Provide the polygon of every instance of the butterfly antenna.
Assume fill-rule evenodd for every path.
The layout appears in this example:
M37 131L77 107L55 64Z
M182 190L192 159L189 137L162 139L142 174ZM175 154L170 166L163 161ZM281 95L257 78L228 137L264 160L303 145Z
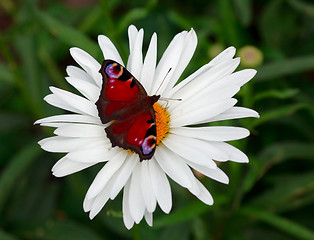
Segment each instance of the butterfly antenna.
M178 101L182 101L182 99L168 98L161 98L158 100L166 101L173 100Z
M158 100L165 101L166 101L167 105L166 103L166 108L167 108L169 100L177 101L181 101L184 99L167 98L161 98Z
M168 72L167 73L163 79L155 93L155 95L156 95L158 91L164 82L169 73L172 69L173 68L169 68Z

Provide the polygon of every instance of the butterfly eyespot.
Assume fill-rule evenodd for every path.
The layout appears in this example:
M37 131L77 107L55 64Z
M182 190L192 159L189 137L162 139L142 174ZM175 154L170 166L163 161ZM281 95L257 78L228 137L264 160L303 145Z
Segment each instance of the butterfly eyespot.
M142 149L143 154L146 155L150 154L154 149L156 145L156 137L152 135L151 135L147 137L146 137L143 142L141 147Z
M113 64L108 64L108 65L105 70L106 74L111 78L118 78L122 75L123 71L123 68L119 65L116 63L111 63Z

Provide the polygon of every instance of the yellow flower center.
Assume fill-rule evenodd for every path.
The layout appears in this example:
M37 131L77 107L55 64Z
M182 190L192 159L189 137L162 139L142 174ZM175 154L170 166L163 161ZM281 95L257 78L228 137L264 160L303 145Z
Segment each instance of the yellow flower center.
M153 106L153 107L155 111L156 123L157 146L165 137L166 137L169 132L170 118L169 114L168 113L165 108L163 108L160 104L156 102Z

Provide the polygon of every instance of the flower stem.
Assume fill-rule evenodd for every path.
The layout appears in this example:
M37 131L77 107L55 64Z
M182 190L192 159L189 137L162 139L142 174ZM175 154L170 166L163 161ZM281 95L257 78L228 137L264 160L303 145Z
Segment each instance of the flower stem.
M133 240L140 240L140 230L139 232L140 228L139 230L139 224L135 224L133 227Z
M33 115L37 118L42 116L41 112L40 111L35 104L33 100L33 98L28 90L26 85L24 81L23 80L22 74L17 64L12 55L5 38L3 34L4 33L0 31L0 48L3 54L3 56L8 65L8 66L13 74L13 77L16 85L20 90L24 99L29 106L29 107L32 111Z

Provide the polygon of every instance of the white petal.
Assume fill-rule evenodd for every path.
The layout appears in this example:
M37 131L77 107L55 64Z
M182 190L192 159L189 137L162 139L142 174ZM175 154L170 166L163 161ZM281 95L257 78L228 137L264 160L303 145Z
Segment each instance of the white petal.
M54 132L57 135L67 137L83 137L81 138L88 137L101 137L106 138L106 134L104 128L104 126L85 124L73 123L66 123L62 126L57 128Z
M153 225L153 216L152 212L145 211L145 216L144 214L145 218L145 219L148 225L152 227Z
M143 33L144 35L143 29L139 29L141 30L137 33L134 43L133 41L131 46L131 39L130 42L130 53L128 61L127 66L128 71L132 73L133 76L137 79L138 79L142 76L141 75L143 64L142 50L143 38Z
M220 169L218 167L215 169L210 168L200 165L199 165L195 163L190 161L186 161L187 163L188 164L194 169L208 177L213 179L222 183L228 184L229 183L229 179L227 175Z
M217 166L216 165L211 159L222 161L227 161L228 159L228 155L212 144L216 142L214 142L206 141L198 139L192 138L185 138L173 134L169 134L165 140L162 142L169 141L169 142L167 142L168 146L170 141L171 141L171 144L175 143L179 143L186 146L186 149L193 149L193 151L198 158L200 158L200 155L195 152L203 153L209 156L202 161L198 160L200 159L193 158L193 155L189 155L189 158L188 158L184 156L183 157L190 161L194 162L198 164L206 166L210 168L214 168L214 170ZM187 156L187 151L183 149L185 148L181 148L181 155L183 150L183 152ZM173 151L178 153L179 155L179 150L174 149Z
M42 126L53 127L56 128L61 127L65 125L66 124L68 123L55 122L53 123L43 123L39 125Z
M229 60L233 58L236 52L236 51L235 47L231 46L232 47L229 47L219 54L213 59L212 59L210 63L214 65L215 64L219 64L221 62Z
M210 168L214 168L215 170L216 166L215 162L211 161L211 159L217 160L220 161L226 161L229 159L227 154L223 151L222 151L212 144L216 142L206 141L194 138L185 138L172 134L171 137L171 141L180 143L184 145L190 149L194 149L194 151L199 151L208 156L206 164L203 163L203 161L197 161L193 159L192 161L198 164L200 164L206 166ZM187 160L191 160L191 158Z
M104 187L98 195L94 198L89 201L92 203L88 204L84 204L87 205L86 207L91 204L89 217L92 219L98 214L107 202L109 199L109 195L112 188L113 183L116 181L117 177L116 175L113 175L109 181ZM85 198L86 200L86 197Z
M212 197L208 190L207 190L200 181L195 178L195 181L193 187L188 190L203 202L208 205L212 205L214 202Z
M174 98L178 98L187 99L194 96L200 91L212 84L222 79L230 74L236 69L240 62L240 58L236 58L228 61L226 61L214 66L204 73L196 78L192 81L187 84L175 93L172 97Z
M155 74L154 81L151 93L158 94L163 93L163 91L166 87L169 81L174 73L176 67L178 63L183 49L186 32L181 32L175 36L165 51L157 66ZM159 89L158 91L157 93L157 89Z
M66 114L62 115L57 115L49 117L44 118L36 121L34 124L49 123L59 122L64 123L68 123L66 122L73 123L77 123L96 124L102 124L99 118L100 117L95 117L87 115L73 114Z
M85 72L85 71L78 67L74 66L67 66L66 71L69 77L77 78L90 83L96 86L97 86L95 82L92 77Z
M203 140L214 141L230 141L244 138L248 136L249 135L249 131L247 129L239 127L221 126L211 126L209 127L187 127L173 128L171 129L171 133L182 136L201 139Z
M165 97L167 97L166 91L169 91L174 85L178 80L181 75L190 61L195 51L197 44L197 37L195 32L192 28L191 31L184 37L184 43L181 55L180 56L179 61L173 72L171 79L168 83L165 92L166 93L162 95ZM179 54L178 52L175 54Z
M133 52L134 46L136 39L137 33L138 35L138 31L137 29L134 25L130 25L128 29L129 46L130 53Z
M191 109L196 108L200 106L205 103L214 102L222 99L229 98L236 94L240 89L242 83L248 80L253 77L256 71L252 70L248 71L245 70L223 77L217 81L216 79L213 83L213 79L208 78L204 78L204 76L201 76L194 81L204 81L202 88L190 86L189 91L184 91L184 87L179 93L182 95L180 97L183 101L171 101L168 108L170 112L174 112L176 107L182 107ZM225 68L229 68L232 63L229 60L229 63L224 63ZM237 64L236 59L232 62ZM209 75L212 77L215 75L211 74Z
M103 168L99 171L93 182L89 188L86 195L87 199L91 199L98 195L102 189L106 186L111 178L117 171L122 165L126 159L127 153L126 151L120 151L120 152L107 162ZM109 197L109 192L108 194L108 199Z
M95 198L91 199L92 200L87 199L86 195L83 202L83 208L84 212L89 212L91 209L95 200Z
M103 35L99 35L98 38L98 42L103 54L105 60L113 60L117 62L121 65L124 66L123 62L119 53L114 45L109 38Z
M173 104L169 104L169 112L176 106L181 106L185 108L188 106L194 106L195 108L201 106L205 103L215 102L224 99L233 97L240 89L240 85L237 85L235 81L231 81L230 76L234 75L232 74L219 79L219 81L215 81L211 83L209 82L201 89L190 90L188 93L187 91L185 96L184 93L181 97L183 101L178 101L170 102Z
M195 109L194 111L188 112L183 108L182 107L181 111L174 115L171 115L171 127L178 127L187 125L198 124L208 122L208 119L212 118L231 108L236 104L237 100L235 99L227 99L211 104L207 104L205 105L201 108Z
M93 102L95 103L98 99L100 94L100 88L91 83L85 81L78 78L70 77L66 77L67 82L71 84L73 86L88 99Z
M221 66L225 65L226 64L222 62L228 62L231 60L235 53L235 48L233 47L229 47L229 48L225 50L221 53L215 58L207 64L203 66L191 75L185 79L183 80L172 89L170 94L168 95L171 97L182 88L188 84L196 79L201 78L208 78L205 76L210 76L214 70L211 70L215 67L217 69L221 68ZM218 63L219 64L218 68L217 67Z
M64 90L53 87L50 87L50 90L54 93L49 95L44 98L48 103L52 105L60 108L78 113L90 115L96 117L98 117L98 111L95 104L88 100L82 97Z
M155 32L152 36L146 55L144 62L140 79L139 79L144 88L150 96L151 94L152 96L151 88L152 88L156 65L157 55L157 36Z
M239 71L232 74L227 77L226 76L226 81L231 84L235 84L241 87L249 81L256 75L257 71L253 69L245 69L240 71Z
M145 205L143 197L143 195L141 187L141 172L140 163L139 161L133 171L131 180L129 196L129 207L131 215L137 225L140 222L144 215L145 211Z
M236 106L216 116L209 119L207 119L211 122L224 120L237 119L241 118L252 117L259 118L259 114L255 111L254 110L242 107L236 107Z
M192 180L190 179L194 178L194 176L190 169L182 159L181 157L173 153L172 151L161 145L160 145L155 153L155 157L158 162L158 163L162 169L166 172L166 174L176 182L182 186L188 188L192 187Z
M76 149L80 149L81 147L85 146L91 142L96 141L94 140L98 141L101 139L89 138L70 138L57 136L53 136L55 137L46 138L38 142L38 143L41 147L43 149L46 151L53 152L60 152L60 153L64 152L64 153L72 151Z
M248 163L249 161L248 157L241 151L233 146L227 143L223 142L211 142L212 145L221 151L224 151L228 156L231 161L242 163Z
M65 156L71 160L83 163L93 163L104 162L109 160L118 153L118 152L122 150L118 148L112 148L108 145L104 145L100 147L97 147L89 146L88 145L81 149L70 152Z
M101 192L92 200L92 205L90 208L89 218L92 219L98 214L107 202L109 199L109 195L111 187L112 179L110 179L109 183L105 186Z
M167 96L171 97L172 96L178 91L186 85L192 81L193 81L198 78L199 78L213 67L208 63L209 64L204 65L192 74L183 80L175 86L168 92L167 91Z
M89 218L92 220L101 210L107 202L109 199L108 194L109 196L108 191L106 191L106 189L98 196L96 197L92 203L93 203L93 207L92 205L89 215Z
M240 87L236 85L232 84L227 84L221 85L222 80L221 81L215 83L204 88L190 97L184 98L180 98L183 100L179 101L172 101L170 105L169 103L168 111L172 114L170 115L175 115L178 111L180 112L182 108L187 112L193 111L194 109L201 108L205 105L208 104L217 102L226 99L228 99L234 96L240 89Z
M131 178L125 185L123 193L123 204L122 202L123 219L124 223L127 229L131 229L133 227L134 223L134 221L131 215L129 207L129 198L130 186Z
M137 154L133 153L132 155L128 156L124 163L117 173L117 179L112 188L110 195L110 199L114 199L121 190L128 180L133 171L134 168L139 160L139 158Z
M166 147L170 149L177 154L184 158L188 160L204 166L207 166L211 168L217 168L216 164L212 160L208 154L207 156L203 150L202 152L202 148L204 148L201 144L202 142L194 140L190 138L184 138L173 134L169 134L163 141ZM196 144L193 143L196 142Z
M169 213L171 209L172 205L171 189L167 178L165 174L158 164L157 163L156 159L154 157L148 161L149 165L149 170L151 175L151 179L154 192L158 203L160 207L165 213Z
M140 163L141 167L141 185L142 189L143 197L146 207L149 212L154 212L156 207L156 198L153 190L152 185L149 168L148 161L144 161Z
M47 103L51 105L68 111L81 114L85 114L85 113L69 104L65 102L57 96L54 94L50 94L46 96L45 95L44 99Z
M101 69L101 65L91 56L86 52L81 49L74 47L70 49L70 53L76 62L90 75L95 82L97 86L101 87L102 85L102 77L99 71Z
M80 171L93 165L95 164L93 163L83 163L72 161L68 159L65 157L63 157L53 166L52 171L53 175L57 177L61 177L72 174L76 172Z

